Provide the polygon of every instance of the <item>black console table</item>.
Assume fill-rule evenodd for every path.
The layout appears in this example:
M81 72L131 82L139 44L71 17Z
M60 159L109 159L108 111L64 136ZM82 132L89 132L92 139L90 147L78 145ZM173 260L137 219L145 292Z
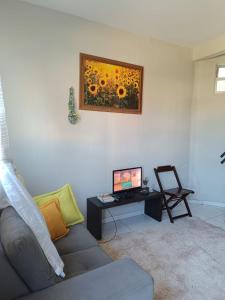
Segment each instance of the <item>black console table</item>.
M118 201L108 203L104 203L100 201L97 197L87 198L87 228L92 235L98 240L102 239L102 210L132 203L143 201L145 201L144 212L147 215L153 218L158 221L161 221L162 213L162 194L158 192L154 191L147 194L144 194L140 192L136 192L122 198Z

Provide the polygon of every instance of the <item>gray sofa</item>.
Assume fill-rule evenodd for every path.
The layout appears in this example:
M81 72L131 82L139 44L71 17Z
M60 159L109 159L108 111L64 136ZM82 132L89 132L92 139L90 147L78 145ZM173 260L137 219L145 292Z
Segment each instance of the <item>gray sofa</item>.
M11 206L1 211L0 222L0 284L1 282L0 297L1 300L11 300L15 299L26 300L77 300L130 299L149 300L153 299L153 279L137 265L133 260L126 258L113 262L111 258L100 248L95 240L82 224L73 226L67 236L55 242L55 245L65 265L66 278L61 279L55 275L51 267L48 263L35 237L30 229Z

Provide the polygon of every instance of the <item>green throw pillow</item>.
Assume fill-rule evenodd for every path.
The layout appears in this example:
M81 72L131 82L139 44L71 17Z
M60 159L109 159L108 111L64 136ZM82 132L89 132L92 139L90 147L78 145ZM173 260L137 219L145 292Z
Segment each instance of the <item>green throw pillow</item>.
M67 184L58 190L45 194L37 196L33 198L38 206L40 206L49 202L56 198L59 200L60 208L63 218L67 226L69 226L80 223L84 221L84 218L78 207L70 185L68 184Z

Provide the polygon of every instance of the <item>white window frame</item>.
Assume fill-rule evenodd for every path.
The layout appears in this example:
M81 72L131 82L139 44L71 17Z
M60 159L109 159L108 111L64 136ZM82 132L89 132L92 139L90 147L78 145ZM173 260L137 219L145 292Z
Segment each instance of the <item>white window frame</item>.
M225 77L218 77L219 69L220 68L222 67L225 68L225 64L218 64L220 65L216 65L216 71L215 86L215 93L217 94L221 94L225 93L225 91L217 91L217 82L220 81L225 81Z

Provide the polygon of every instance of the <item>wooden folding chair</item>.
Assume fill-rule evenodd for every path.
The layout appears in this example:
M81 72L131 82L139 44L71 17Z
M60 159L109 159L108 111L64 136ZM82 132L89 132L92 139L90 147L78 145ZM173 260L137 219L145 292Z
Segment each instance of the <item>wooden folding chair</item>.
M164 204L163 209L166 209L171 223L174 223L174 220L183 217L188 216L192 217L192 216L186 197L190 194L194 193L194 191L188 189L184 189L182 186L177 173L175 166L165 165L167 166L160 166L156 168L154 168L155 173L160 189L161 193L163 194ZM173 172L175 176L178 186L179 187L164 190L159 174L161 173L165 173L166 172ZM176 206L182 202L183 200L188 213L179 215L173 217L172 215L172 211ZM173 204L170 203L173 202Z

